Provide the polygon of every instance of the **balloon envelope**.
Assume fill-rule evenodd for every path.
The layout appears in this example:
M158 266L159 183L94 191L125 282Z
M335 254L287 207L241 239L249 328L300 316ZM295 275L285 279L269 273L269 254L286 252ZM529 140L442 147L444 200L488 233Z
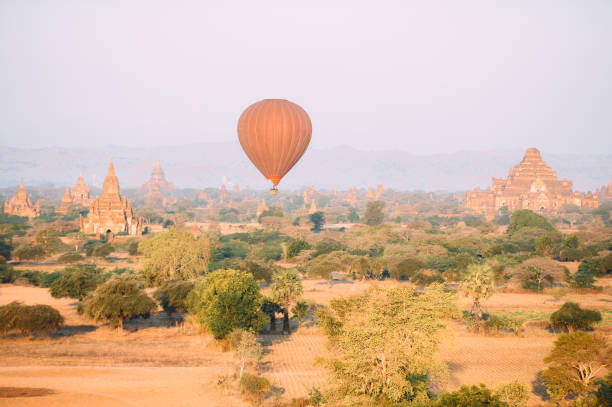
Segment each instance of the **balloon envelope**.
M241 115L238 122L238 136L242 147L249 158L262 174L276 186L285 175L299 160L307 148L311 139L312 127L309 116L299 105L283 99L266 99L250 105Z

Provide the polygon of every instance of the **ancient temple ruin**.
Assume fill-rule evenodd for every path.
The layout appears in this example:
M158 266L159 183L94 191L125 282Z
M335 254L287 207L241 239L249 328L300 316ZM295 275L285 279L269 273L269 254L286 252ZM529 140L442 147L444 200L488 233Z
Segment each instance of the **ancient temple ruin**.
M544 213L556 213L566 204L572 204L582 208L597 208L599 203L597 193L583 193L573 190L572 181L566 179L558 180L557 175L543 160L537 148L528 148L521 162L510 170L507 179L492 178L492 186L483 191L478 188L467 192L465 202L465 208L476 213L494 215L500 208L505 207L510 211L521 209L527 209Z
M40 216L40 203L32 204L31 197L27 192L25 188L22 179L19 186L19 187L14 193L10 200L5 200L4 207L4 213L11 215L21 216L30 218L34 218Z
M89 187L85 184L82 172L80 174L76 184L72 189L71 194L73 203L84 206L89 206L91 202L90 195L90 191Z
M132 236L138 236L142 234L142 220L135 218L132 207L132 203L125 197L121 198L118 178L116 177L112 160L104 182L101 196L96 198L90 205L90 209L86 219L81 216L80 221L80 230L87 234L91 234L102 235L126 233Z

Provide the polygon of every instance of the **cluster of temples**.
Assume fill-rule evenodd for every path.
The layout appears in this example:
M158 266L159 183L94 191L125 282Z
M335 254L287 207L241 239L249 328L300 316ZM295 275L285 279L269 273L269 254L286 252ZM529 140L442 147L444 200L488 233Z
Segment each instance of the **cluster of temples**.
M598 193L583 193L573 190L572 180L559 180L556 173L543 160L537 148L528 148L521 162L510 170L507 179L492 178L492 187L485 190L476 189L466 192L465 208L475 213L490 215L496 214L501 208L506 207L510 211L521 209L528 209L539 212L548 213L555 213L561 209L563 205L572 204L582 208L597 208L599 204Z
M4 213L11 215L21 216L30 218L34 218L40 216L40 206L39 201L32 205L31 196L27 193L22 180L18 188L10 199L4 202Z

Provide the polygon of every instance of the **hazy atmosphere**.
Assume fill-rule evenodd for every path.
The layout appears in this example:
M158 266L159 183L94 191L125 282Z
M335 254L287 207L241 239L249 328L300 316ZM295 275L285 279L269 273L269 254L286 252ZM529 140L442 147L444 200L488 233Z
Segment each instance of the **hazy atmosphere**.
M329 2L243 1L221 2L102 1L4 1L0 3L0 143L12 147L43 147L156 146L213 142L236 142L236 122L244 107L263 98L287 98L303 106L313 120L313 148L329 148L346 145L361 150L399 149L418 154L523 149L532 145L549 154L612 152L612 79L612 3L608 1L577 2L561 1L471 2L343 1Z

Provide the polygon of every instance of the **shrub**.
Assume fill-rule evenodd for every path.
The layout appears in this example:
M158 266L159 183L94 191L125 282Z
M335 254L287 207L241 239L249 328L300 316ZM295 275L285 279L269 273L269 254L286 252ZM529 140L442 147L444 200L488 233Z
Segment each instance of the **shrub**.
M444 279L439 271L435 270L428 269L424 269L416 273L411 279L412 282L418 285L429 285L435 283L443 283Z
M420 259L410 257L403 260L390 270L390 274L391 278L398 280L406 280L410 279L420 270L426 268L426 264L419 260Z
M110 255L114 250L113 245L109 243L99 245L95 246L94 247L91 255L95 257L106 257Z
M19 274L19 272L15 270L14 269L13 267L7 264L0 264L0 282L4 284L12 283L18 278Z
M189 295L186 303L190 313L195 314L196 319L201 325L205 325L216 339L221 339L228 335L235 328L259 330L264 323L266 317L259 309L263 301L263 297L260 291L259 286L251 274L243 271L228 269L226 270L217 270L211 273L204 279L199 281Z
M36 286L40 286L42 278L44 274L43 272L34 270L23 270L19 272L18 279L14 282L22 282L28 285Z
M529 387L525 384L518 381L514 381L509 383L501 383L495 387L494 391L494 395L498 396L500 400L506 403L511 407L521 407L527 402L530 397L531 392Z
M299 239L295 239L288 243L287 248L287 258L292 258L298 255L303 250L307 250L311 248L310 244L305 240L301 238L297 238Z
M602 317L599 311L580 308L579 304L572 302L566 302L560 309L551 314L550 320L552 327L556 330L560 330L567 329L571 334L574 330L585 329L589 329L595 324L601 321Z
M57 261L60 263L74 263L82 260L83 258L79 253L75 252L68 252L61 255L60 255Z
M573 274L568 274L566 281L571 288L579 289L580 288L595 288L595 276L590 270L586 269L580 270L580 267L579 270Z
M372 202L368 202L364 216L364 223L370 226L376 226L382 224L384 220L383 210L385 206L385 202L379 201L374 201Z
M24 337L36 334L40 335L44 334L48 334L55 331L63 324L64 320L60 313L55 309L47 305L42 304L30 306L15 302L13 302L4 306L0 306L0 330L4 335L13 330L18 330Z
M240 380L240 386L241 392L248 400L256 403L260 403L264 399L266 394L271 390L270 382L266 378L245 372L242 376Z
M312 256L315 257L333 252L334 251L340 251L345 249L344 245L340 242L336 240L329 238L325 238L318 242L315 247L315 251Z
M44 288L48 288L58 279L63 275L63 273L58 271L54 271L56 272L46 273L41 277L41 282L40 286Z
M254 278L258 281L264 280L262 281L270 282L272 277L273 271L273 267L268 265L263 264L253 261L248 261L241 264L240 268L252 274Z
M44 257L45 253L43 247L40 245L36 245L32 246L20 246L14 251L13 256L17 258L21 261L31 261L40 259Z
M479 386L469 386L463 385L459 390L449 393L444 393L440 395L437 401L434 405L436 407L508 407L508 404L500 399L500 396L493 394L483 383Z
M578 272L581 272L586 274L590 274L598 276L602 276L607 273L606 267L602 258L593 257L591 258L585 258L580 264L578 268Z
M163 283L155 292L153 296L160 304L164 310L169 314L176 312L184 312L188 309L185 302L188 295L194 287L194 283L190 281L176 280L171 280Z
M64 297L76 299L82 301L87 295L87 294L95 289L97 285L97 281L96 277L93 273L85 271L76 271L74 272L68 272L63 274L52 283L50 285L50 295L56 298L62 298Z
M136 256L139 252L138 253L139 242L136 240L132 240L128 243L127 247L128 253L131 256Z
M512 213L510 221L510 224L507 229L507 234L511 236L522 228L531 227L540 229L551 232L555 230L554 226L543 216L536 213L530 210L522 209L523 210L518 210Z
M148 317L151 312L155 310L156 306L155 302L143 291L137 282L129 276L119 276L115 275L86 297L83 301L79 311L95 321L107 321L114 327L123 328L124 321L138 317Z

